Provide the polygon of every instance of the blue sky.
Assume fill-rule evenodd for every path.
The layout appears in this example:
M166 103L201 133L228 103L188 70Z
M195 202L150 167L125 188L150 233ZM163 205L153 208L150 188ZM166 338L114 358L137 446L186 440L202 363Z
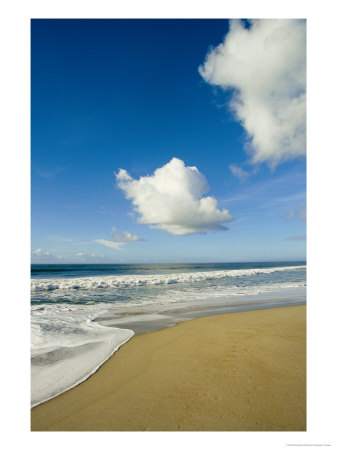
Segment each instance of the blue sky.
M305 123L303 116L305 105L305 60L303 45L305 24L300 21L233 22L218 20L33 20L31 28L32 55L31 68L32 144L31 148L32 262L84 263L296 260L305 260L305 215L306 194Z

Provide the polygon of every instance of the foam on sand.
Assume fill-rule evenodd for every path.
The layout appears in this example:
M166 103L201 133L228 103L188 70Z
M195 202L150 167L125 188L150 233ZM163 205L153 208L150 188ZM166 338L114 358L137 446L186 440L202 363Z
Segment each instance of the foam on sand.
M91 378L63 395L32 409L32 431L262 431L306 431L306 320L305 305L203 317L152 333L143 334L134 338L115 355Z
M32 348L31 353L32 359L31 380L31 405L35 406L58 395L82 382L98 369L117 349L134 335L133 331L126 329L107 327L93 321L87 316L80 313L76 314L72 311L68 314L47 310L41 307L40 315L37 311L32 318Z

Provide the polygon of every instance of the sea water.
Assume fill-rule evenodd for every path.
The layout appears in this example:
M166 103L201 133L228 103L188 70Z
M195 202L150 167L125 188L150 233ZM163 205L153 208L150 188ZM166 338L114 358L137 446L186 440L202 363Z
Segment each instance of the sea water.
M301 304L305 303L306 267L305 262L261 263L150 264L68 265L31 265L31 317L32 345L31 398L33 407L71 388L87 378L101 366L117 349L134 335L174 325L178 322L200 316L255 309Z

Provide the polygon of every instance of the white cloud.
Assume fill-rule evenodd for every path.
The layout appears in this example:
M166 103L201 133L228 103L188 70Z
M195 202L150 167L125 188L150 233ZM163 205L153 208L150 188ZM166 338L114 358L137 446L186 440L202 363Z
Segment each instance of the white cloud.
M234 164L231 164L229 167L233 175L233 176L237 177L240 181L245 181L248 177L249 176L248 172L244 170L240 167Z
M120 169L116 177L120 188L124 191L126 198L131 199L135 210L139 215L138 222L149 225L153 228L159 228L175 235L182 235L207 232L209 230L223 230L228 229L222 224L233 219L225 208L219 211L216 198L210 196L201 197L210 190L206 178L194 167L185 166L184 161L174 157L169 163L155 170L154 175L141 177L137 180L132 178L124 169Z
M33 255L41 257L39 256L49 256L51 255L49 251L45 251L45 252L40 248L39 248L32 252Z
M104 255L99 255L99 254L83 252L80 252L75 255L75 256L83 258L86 260L90 260L90 258L94 258L96 257L101 258L103 257L104 259Z
M231 104L237 118L245 129L248 137L247 148L252 164L266 162L272 167L282 162L305 154L306 140L306 26L305 20L274 19L250 20L250 28L245 28L243 22L236 20L230 21L230 30L222 43L208 53L203 65L199 67L200 74L209 84L218 86L225 90L231 88L235 90Z
M122 242L124 243L129 242L141 241L142 240L139 236L135 235L133 235L129 232L125 231L120 233L115 227L112 227L111 231L110 232L113 237L114 241L119 243Z
M45 251L41 248L37 248L39 249L33 250L31 255L31 259L33 263L37 263L52 262L54 259L55 261L55 256L50 253L49 251Z
M93 241L101 244L107 247L112 248L116 250L120 250L124 247L126 243L139 241L143 241L140 237L136 235L132 235L131 233L127 231L119 232L118 231L115 227L112 227L110 231L111 235L112 235L113 239L112 241L103 239L97 239Z
M125 244L125 242L116 242L103 239L97 239L93 241L96 242L110 248L112 248L116 250L120 250Z

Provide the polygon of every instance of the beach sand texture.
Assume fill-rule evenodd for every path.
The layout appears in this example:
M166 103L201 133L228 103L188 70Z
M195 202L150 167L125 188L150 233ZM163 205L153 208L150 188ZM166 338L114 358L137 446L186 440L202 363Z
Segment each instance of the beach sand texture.
M87 381L49 401L32 409L31 431L232 431L306 431L306 309L304 305L235 313L199 318L151 333L136 336L123 346Z

